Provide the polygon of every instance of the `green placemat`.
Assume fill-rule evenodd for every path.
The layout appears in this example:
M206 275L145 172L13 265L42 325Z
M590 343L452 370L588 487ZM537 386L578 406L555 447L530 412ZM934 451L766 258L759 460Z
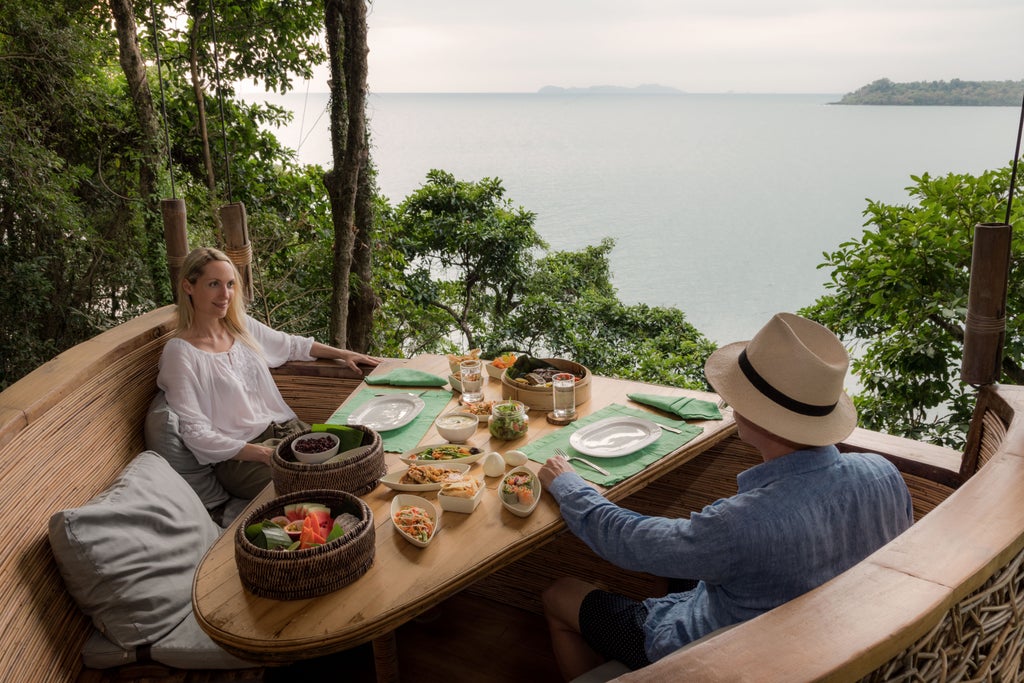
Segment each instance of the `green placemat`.
M413 391L398 389L387 389L373 387L360 390L350 401L336 411L325 423L330 424L346 424L349 415L368 401L378 396L393 394L413 394L419 396L425 403L423 410L408 424L400 428L379 432L382 438L384 451L401 453L409 450L416 446L431 427L437 416L445 409L452 397L452 392L447 390L433 390Z
M701 433L703 428L693 425L685 424L644 411L617 404L612 404L592 414L530 443L520 449L533 461L543 463L554 454L554 448L561 448L569 455L579 455L610 472L610 476L603 475L578 462L569 462L583 478L602 486L609 487L624 480L677 449ZM570 436L578 429L603 419L615 416L626 416L646 419L680 429L682 433L676 434L662 430L660 437L652 443L640 450L630 454L613 458L589 456L578 452L569 445Z

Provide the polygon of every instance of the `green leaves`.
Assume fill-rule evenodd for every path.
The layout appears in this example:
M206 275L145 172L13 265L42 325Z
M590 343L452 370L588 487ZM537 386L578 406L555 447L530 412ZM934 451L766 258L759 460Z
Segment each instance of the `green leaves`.
M861 384L856 399L862 426L953 446L962 444L970 417L972 390L959 382L963 327L966 312L974 228L977 223L999 221L1004 215L1010 168L982 173L978 178L959 173L933 178L928 172L913 178L916 184L906 189L915 203L894 206L868 201L866 229L859 239L843 242L835 252L825 254L824 268L832 268L830 293L803 311L841 335L853 348L852 366ZM1019 364L1022 350L1019 326L1014 313L1024 301L1018 259L1024 244L1019 234L1014 239L1007 308L1008 325L1004 355ZM1021 216L1020 202L1016 202L1014 216L1018 223Z

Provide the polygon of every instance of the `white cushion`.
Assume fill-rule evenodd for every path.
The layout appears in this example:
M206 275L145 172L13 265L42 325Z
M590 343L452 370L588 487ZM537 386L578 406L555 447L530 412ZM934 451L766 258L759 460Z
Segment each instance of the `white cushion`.
M146 448L163 456L169 463L195 491L207 509L212 509L228 501L229 495L214 474L212 466L200 464L181 439L179 429L179 417L169 408L163 391L158 391L151 403L147 413L144 429Z
M56 512L49 521L49 540L69 593L107 639L126 650L157 641L172 631L191 611L191 588L194 571L202 557L221 532L191 487L157 453L143 452L130 462L113 485L82 507Z

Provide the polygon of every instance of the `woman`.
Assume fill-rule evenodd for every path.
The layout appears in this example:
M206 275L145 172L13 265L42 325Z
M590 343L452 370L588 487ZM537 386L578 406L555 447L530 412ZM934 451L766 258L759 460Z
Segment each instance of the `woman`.
M241 278L233 263L220 250L198 247L185 258L178 287L178 319L176 336L168 340L161 357L157 384L165 393L169 407L178 415L182 440L201 464L212 464L217 479L232 496L252 499L270 480L269 462L274 449L261 443L268 438L280 438L307 428L284 401L268 370L290 360L339 359L355 370L375 367L381 359L317 343L312 339L279 332L246 315L239 289Z

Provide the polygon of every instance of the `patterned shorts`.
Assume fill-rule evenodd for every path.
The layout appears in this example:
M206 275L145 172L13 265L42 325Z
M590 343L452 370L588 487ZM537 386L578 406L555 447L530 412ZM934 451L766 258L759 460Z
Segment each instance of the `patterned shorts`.
M649 611L642 603L621 595L601 590L594 590L586 595L580 606L579 619L581 634L591 648L606 658L618 660L634 671L650 664L645 652L644 643L645 639L643 626Z

